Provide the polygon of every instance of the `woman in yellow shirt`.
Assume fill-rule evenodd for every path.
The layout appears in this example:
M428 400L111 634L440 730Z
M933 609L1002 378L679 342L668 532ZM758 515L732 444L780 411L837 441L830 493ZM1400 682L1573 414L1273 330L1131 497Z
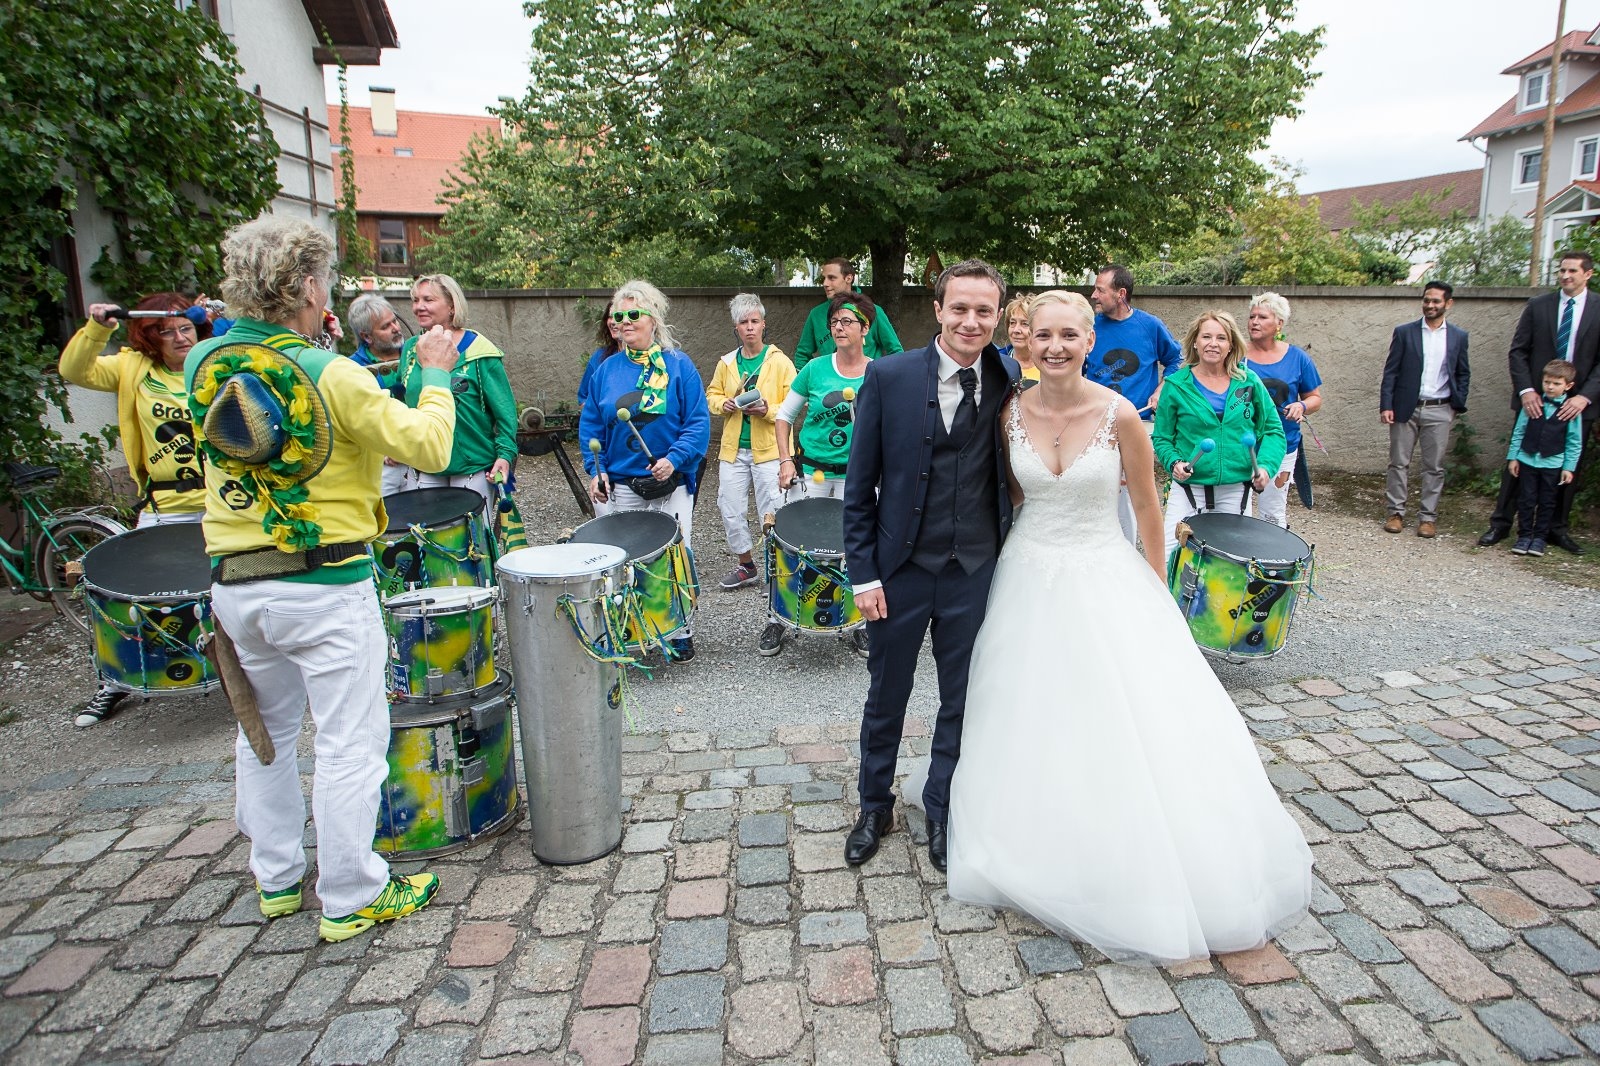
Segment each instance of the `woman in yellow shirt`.
M136 311L170 311L169 317L132 319L128 324L129 344L112 354L101 354L118 327L110 315L116 305L100 303L90 305L89 318L63 351L58 370L66 381L92 390L115 393L121 444L131 476L140 492L138 527L175 522L199 522L205 510L202 464L196 452L183 373L184 359L200 337L195 323L185 314L192 302L177 292L148 295L135 306Z

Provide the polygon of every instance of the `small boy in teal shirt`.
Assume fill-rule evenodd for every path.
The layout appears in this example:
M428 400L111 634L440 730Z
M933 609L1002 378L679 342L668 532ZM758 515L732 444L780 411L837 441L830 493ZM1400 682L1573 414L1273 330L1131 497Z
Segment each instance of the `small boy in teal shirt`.
M1543 368L1543 417L1531 420L1526 411L1519 411L1508 449L1508 469L1511 476L1519 479L1518 538L1512 550L1514 554L1538 557L1545 553L1556 506L1559 487L1572 481L1581 452L1583 420L1578 416L1562 422L1555 417L1576 379L1575 368L1563 359L1555 359Z

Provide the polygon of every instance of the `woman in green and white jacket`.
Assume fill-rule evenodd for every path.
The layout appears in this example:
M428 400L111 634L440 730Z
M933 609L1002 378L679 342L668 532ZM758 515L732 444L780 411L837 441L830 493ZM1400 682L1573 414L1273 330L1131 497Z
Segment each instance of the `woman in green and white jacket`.
M1153 441L1157 460L1173 477L1164 520L1165 548L1168 557L1176 546L1177 523L1195 514L1210 511L1246 513L1249 489L1260 491L1284 459L1286 440L1272 397L1258 375L1243 365L1246 343L1236 320L1225 311L1206 311L1193 321L1184 338L1184 365L1166 379L1154 420ZM1212 440L1213 449L1202 451L1202 440ZM1254 437L1254 456L1246 442L1248 436Z

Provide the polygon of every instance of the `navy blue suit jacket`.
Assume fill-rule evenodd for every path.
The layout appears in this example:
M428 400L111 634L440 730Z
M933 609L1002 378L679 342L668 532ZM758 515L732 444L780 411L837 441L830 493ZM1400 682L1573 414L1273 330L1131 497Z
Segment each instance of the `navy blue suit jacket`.
M1556 351L1561 293L1557 290L1530 298L1516 326L1508 356L1513 391L1512 410L1521 410L1520 394L1524 389L1542 393L1543 368L1549 362L1565 355ZM1583 395L1590 401L1582 417L1589 422L1600 414L1600 294L1592 291L1588 294L1573 347L1576 381L1570 395Z
M941 415L938 400L938 352L931 341L926 347L884 356L869 362L856 403L844 503L844 538L848 573L854 583L885 580L906 563L912 554L926 498L935 436ZM997 417L990 426L999 488L994 504L1002 541L1009 530L1012 515L1001 435L1001 420ZM979 361L997 365L1012 386L1020 377L1020 365L988 344Z
M1423 365L1422 345L1424 328L1420 319L1395 327L1383 373L1379 411L1392 410L1397 424L1410 420L1418 403ZM1446 322L1446 373L1450 388L1450 406L1458 413L1465 412L1470 378L1468 353L1469 336L1466 330Z

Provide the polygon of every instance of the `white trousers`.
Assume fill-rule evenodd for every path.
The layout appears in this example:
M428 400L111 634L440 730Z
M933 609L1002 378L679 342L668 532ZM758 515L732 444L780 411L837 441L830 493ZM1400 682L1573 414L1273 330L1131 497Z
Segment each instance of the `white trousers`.
M671 514L677 521L685 543L689 544L692 531L693 514L692 509L693 500L685 486L680 485L669 495L652 500L646 500L613 478L611 487L610 500L596 507L597 514L608 514L622 511L643 510L659 511Z
M424 473L409 467L401 467L404 472L403 490L410 490L441 487L464 487L477 492L484 500L485 506L481 516L485 529L492 529L495 505L494 494L488 481L487 471L468 475L449 475Z
M1287 453L1277 473L1289 473L1292 477L1280 488L1274 483L1276 479L1269 479L1267 486L1258 494L1257 515L1260 519L1274 523L1283 528L1287 528L1287 503L1289 494L1295 484L1292 476L1298 455L1298 449Z
M158 512L148 507L139 512L136 528L141 529L161 525L171 525L193 523L199 523L204 517L205 511L175 512Z
M1192 485L1190 489L1198 506L1192 506L1182 484L1175 481L1171 484L1164 520L1165 557L1169 558L1177 545L1175 529L1179 522L1193 515L1208 510L1204 507L1206 486ZM1212 486L1214 505L1211 511L1240 514L1241 497L1246 488L1243 484Z
M750 449L738 449L734 462L720 462L718 503L730 551L739 556L751 551L753 546L747 515L749 498L753 486L758 525L765 514L776 512L783 502L777 486L779 462L775 460L755 464Z
M317 845L317 893L326 917L345 917L374 901L387 883L389 866L373 849L381 787L386 778L390 725L383 680L387 641L372 580L334 586L267 580L237 585L213 585L214 612L237 648L239 660L253 687L264 724L275 745L276 757L270 767L260 764L241 729L236 739L236 822L251 842L251 869L263 890L284 890L302 879L307 865L302 841L306 814L295 750L308 703L316 729L312 805Z
M784 494L784 502L789 503L808 498L832 498L843 500L847 478L825 479L820 483L808 476L798 478Z
M407 476L414 473L413 469L403 464L390 462L386 460L382 467L381 491L384 496L392 495L406 489Z

